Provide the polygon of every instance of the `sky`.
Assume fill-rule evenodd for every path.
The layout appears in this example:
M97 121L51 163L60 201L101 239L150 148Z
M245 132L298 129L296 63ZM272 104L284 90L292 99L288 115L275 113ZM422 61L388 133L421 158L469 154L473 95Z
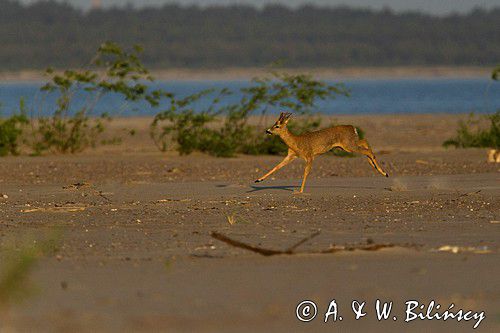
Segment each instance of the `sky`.
M477 6L484 8L500 7L500 0L100 0L104 6L115 5L124 5L129 3L135 6L154 5L160 5L166 3L176 3L184 5L190 5L195 4L205 6L216 4L249 4L259 6L271 3L278 3L293 6L297 6L305 4L330 5L330 6L341 5L347 5L357 7L380 9L384 7L388 7L397 12L412 10L422 11L428 13L436 15L441 15L448 14L452 12L467 12ZM92 0L59 0L76 5L82 8L88 8ZM38 0L21 0L28 3Z

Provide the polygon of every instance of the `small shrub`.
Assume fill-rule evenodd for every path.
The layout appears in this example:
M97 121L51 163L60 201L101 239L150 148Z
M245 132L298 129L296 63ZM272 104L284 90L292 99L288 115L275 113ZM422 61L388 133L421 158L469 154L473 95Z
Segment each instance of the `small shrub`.
M144 100L155 106L159 104L159 100L169 94L159 91L149 91L144 81L152 81L152 77L139 60L139 55L142 50L136 46L130 51L123 50L118 44L107 42L100 46L90 65L91 69L75 70L67 70L58 74L51 69L46 70L51 80L41 88L41 93L57 93L56 104L54 110L50 116L42 116L42 110L46 107L43 102L35 106L38 111L38 119L32 119L33 130L32 139L29 143L37 155L47 151L62 153L75 153L102 143L117 142L116 138L109 141L100 139L105 130L106 124L112 120L107 114L95 115L94 110L96 105L105 94L112 93L121 94L128 101L135 101ZM74 111L74 95L82 92L86 93L84 106Z
M457 148L467 148L471 147L482 148L494 148L498 149L500 145L500 110L495 113L484 117L489 121L489 128L486 129L479 126L479 120L472 114L470 115L468 121L459 121L459 127L457 131L457 135L453 138L446 140L443 144L444 147L453 146Z
M11 116L11 117L4 119L0 119L0 156L5 156L9 154L16 155L19 153L18 149L21 138L23 131L24 126L28 123L28 119L23 111L24 109L24 102L22 99L20 103L21 112L20 114Z
M162 151L168 150L170 142L175 142L177 145L176 149L182 155L189 154L196 150L201 150L201 144L206 136L211 133L205 126L216 119L211 107L198 113L192 108L192 104L212 91L204 91L199 93L191 95L182 99L177 99L171 96L169 108L157 114L150 126L150 135L158 149Z
M496 81L497 81L500 74L500 66L497 66L493 71L491 75L491 78Z

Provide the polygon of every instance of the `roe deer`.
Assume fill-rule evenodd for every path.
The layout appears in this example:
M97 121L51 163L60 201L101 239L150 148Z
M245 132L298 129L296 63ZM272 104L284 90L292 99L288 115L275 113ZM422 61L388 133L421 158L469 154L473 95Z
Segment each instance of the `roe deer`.
M316 156L327 152L336 147L340 148L348 152L360 153L366 156L370 165L387 178L388 174L379 166L373 153L366 140L359 138L356 128L350 125L344 125L332 127L299 135L292 134L287 128L287 124L291 116L291 113L281 113L279 118L273 126L265 131L267 134L279 136L289 148L288 153L284 160L262 177L254 182L261 182L278 170L285 166L298 157L304 159L306 163L301 187L299 193L303 192L307 177L311 169L313 160Z

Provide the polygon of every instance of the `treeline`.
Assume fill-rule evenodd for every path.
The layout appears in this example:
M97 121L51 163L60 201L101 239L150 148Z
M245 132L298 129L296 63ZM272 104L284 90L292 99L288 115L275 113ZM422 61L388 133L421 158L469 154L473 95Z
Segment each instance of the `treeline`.
M143 56L145 64L154 68L189 67L261 66L280 60L288 67L299 66L310 67L424 65L468 65L493 66L500 60L500 8L487 11L477 9L467 14L439 17L413 12L396 14L388 10L377 11L340 7L334 8L306 6L295 9L274 5L259 9L248 6L211 7L207 8L167 5L160 8L135 9L130 7L98 10L83 12L65 4L41 1L31 5L24 5L12 0L0 0L0 70L33 68L82 66L103 40L112 40L125 45L141 44L146 50Z

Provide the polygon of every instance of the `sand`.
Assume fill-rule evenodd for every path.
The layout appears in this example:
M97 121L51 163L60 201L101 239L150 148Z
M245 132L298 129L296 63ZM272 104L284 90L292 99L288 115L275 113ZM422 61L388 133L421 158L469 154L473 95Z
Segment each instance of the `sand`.
M486 319L479 324L478 332L494 332L500 330L499 247L498 241L500 234L499 165L487 163L485 149L445 150L439 144L455 132L457 116L392 116L336 117L344 123L354 123L364 128L382 166L391 174L390 179L377 175L363 157L345 158L322 156L315 163L304 195L294 195L293 190L299 187L303 164L297 161L264 183L254 184L253 180L279 162L279 156L242 156L224 160L197 154L184 157L156 151L147 137L148 119L120 119L113 124L114 131L133 125L139 133L118 146L108 146L74 156L10 157L0 159L0 193L8 197L0 199L0 261L8 247L19 248L23 241L39 240L62 226L59 251L40 260L29 276L37 291L22 302L0 311L0 331L187 331L222 331L226 332L367 330L384 332L471 331L475 321L413 321L405 324L405 301L414 300L427 304L433 299L447 309L451 303L464 310L485 311ZM267 256L225 243L212 237L213 231L254 247L284 252L297 242L316 235L286 254ZM296 306L305 299L316 301L320 313L311 323L300 322L295 316ZM377 299L395 302L390 320L377 322L374 305ZM335 298L343 321L322 323L328 304ZM356 321L350 307L353 300L366 301L367 317Z
M330 68L280 68L280 71L299 74L308 73L320 79L332 80L345 79L390 79L413 78L490 78L492 69L488 67L460 66L427 66L423 67L415 66L402 66L400 67L352 67ZM151 73L156 80L183 80L187 81L208 80L220 81L237 80L247 80L268 74L270 68L239 68L234 68L193 69L185 68L161 69L152 70ZM32 82L45 81L47 78L44 71L36 70L24 70L22 71L6 71L0 72L0 82Z

